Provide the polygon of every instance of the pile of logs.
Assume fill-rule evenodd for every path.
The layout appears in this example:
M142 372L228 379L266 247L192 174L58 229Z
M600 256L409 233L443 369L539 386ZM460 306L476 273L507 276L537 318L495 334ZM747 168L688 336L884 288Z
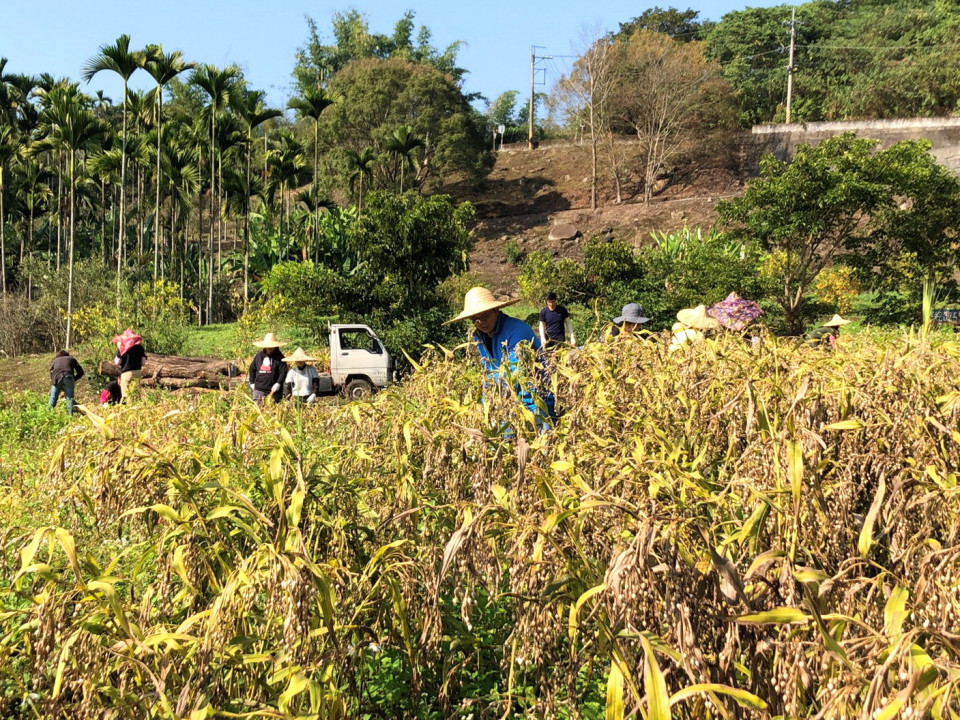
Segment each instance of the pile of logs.
M147 353L140 381L141 386L169 389L197 388L226 389L233 383L241 381L239 370L233 363L208 358L160 355ZM112 362L100 362L99 374L109 377L120 377L120 367Z

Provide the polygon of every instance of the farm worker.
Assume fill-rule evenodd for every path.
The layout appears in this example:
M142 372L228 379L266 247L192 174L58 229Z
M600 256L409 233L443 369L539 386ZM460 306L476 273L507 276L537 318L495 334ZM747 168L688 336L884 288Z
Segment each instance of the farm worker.
M288 343L278 341L273 332L267 332L263 340L254 342L253 345L262 349L254 357L249 368L249 382L254 401L258 404L262 404L267 395L272 395L275 402L282 401L282 385L286 377L287 367L283 362L284 357L279 348L284 346Z
M637 303L628 303L622 307L621 315L612 319L612 324L608 332L608 338L612 339L621 336L633 335L640 326L650 321L650 318L646 317L643 309L641 305Z
M503 374L509 375L516 372L519 366L519 350L522 345L527 344L535 350L542 362L542 346L540 340L527 323L502 313L501 308L515 303L517 300L497 301L489 289L474 286L465 294L463 312L444 324L471 319L474 327L473 339L479 352L485 373L490 383L503 389ZM533 414L539 427L552 424L555 417L553 393L536 391L529 383L525 387L516 386L520 400ZM538 398L545 408L546 416L537 403ZM544 379L541 373L540 382Z
M133 379L139 379L142 374L142 369L146 355L142 343L143 338L128 327L122 334L114 336L111 342L116 343L118 348L114 363L120 366L120 373L119 384L122 402L127 400L130 383Z
M557 303L557 295L553 292L548 292L545 297L546 306L539 311L539 334L542 346L549 351L567 341L573 347L577 347L571 319L568 310Z
M687 345L694 344L703 340L706 332L718 329L720 325L719 321L707 315L706 305L700 305L695 308L682 309L677 314L677 322L671 327L672 335L668 351L674 352Z
M307 355L302 348L298 347L291 356L282 358L283 362L289 365L283 385L284 395L290 395L300 402L312 403L316 401L317 396L314 390L314 384L319 378L316 368L308 365L307 362L316 362L317 358Z
M831 319L818 328L812 331L806 335L807 342L812 347L816 347L829 350L835 350L839 333L839 328L852 322L843 318L839 314L835 314Z
M51 408L55 407L61 392L65 394L69 416L74 414L74 400L75 382L84 376L84 371L78 362L66 350L61 350L56 355L52 363L50 371L51 377L51 386L49 404Z
M101 392L99 400L101 406L118 404L121 399L121 393L119 384L117 380L111 380Z

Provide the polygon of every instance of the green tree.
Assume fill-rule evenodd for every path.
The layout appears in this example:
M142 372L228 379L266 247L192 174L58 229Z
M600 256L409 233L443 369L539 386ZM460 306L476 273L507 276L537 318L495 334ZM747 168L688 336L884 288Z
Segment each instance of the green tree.
M639 16L625 23L621 23L617 35L618 39L629 39L637 30L643 30L665 34L681 42L688 42L697 38L703 25L697 20L699 12L689 8L683 11L670 7L663 9L657 6L646 10Z
M345 321L364 321L374 327L392 350L406 349L413 351L423 343L439 340L444 336L441 325L449 313L447 302L436 288L443 280L466 269L468 254L472 246L470 231L474 218L473 207L467 203L454 205L446 195L424 197L411 192L401 195L384 192L369 193L365 215L347 224L345 244L328 257L329 266L311 263L281 263L274 265L263 287L289 321L335 316ZM307 329L318 332L318 323Z
M923 267L923 321L925 329L929 325L939 277L951 272L957 267L960 226L960 180L929 154L931 143L926 140L903 141L877 154L877 160L886 175L892 201L880 207L872 220L876 231L874 238L876 252L873 257L878 267L889 268L906 253Z
M368 146L381 153L398 126L409 126L413 135L425 139L418 181L422 185L455 173L478 179L486 175L492 163L482 124L458 86L450 77L432 68L396 59L355 61L339 72L331 83L329 90L341 100L324 112L321 118L320 133L326 144L340 149L341 170L343 153L349 149L359 153ZM339 180L344 188L348 183L342 175ZM386 175L384 185L391 179Z
M450 77L459 85L466 71L456 65L456 57L462 43L454 42L441 52L430 45L431 31L422 25L417 34L417 43L413 42L414 22L414 11L407 11L396 23L392 35L371 33L367 17L356 8L333 14L332 27L334 42L329 45L322 43L316 22L307 16L308 38L306 44L297 51L293 75L299 92L326 87L335 75L355 60L395 58L431 67Z
M866 238L866 218L889 199L889 188L881 165L873 153L878 141L858 138L848 133L827 140L816 147L801 144L791 162L782 162L768 154L762 159L760 176L751 182L741 197L717 204L721 222L733 228L733 234L770 252L781 284L776 297L784 310L788 329L796 334L802 331L805 293L820 272L842 248L857 250Z

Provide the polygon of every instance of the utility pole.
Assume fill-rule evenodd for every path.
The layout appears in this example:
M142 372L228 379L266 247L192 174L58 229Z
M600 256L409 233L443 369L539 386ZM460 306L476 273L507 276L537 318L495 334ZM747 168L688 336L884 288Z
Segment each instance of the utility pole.
M797 24L796 17L796 11L794 7L792 10L791 22L783 23L790 26L790 38L787 84L786 113L786 124L791 124L791 114L793 85L794 63L795 39L795 33Z
M552 56L536 56L536 50L539 46L531 46L531 59L530 94L528 118L528 149L534 149L534 123L535 101L535 86L536 64L538 61L552 59Z

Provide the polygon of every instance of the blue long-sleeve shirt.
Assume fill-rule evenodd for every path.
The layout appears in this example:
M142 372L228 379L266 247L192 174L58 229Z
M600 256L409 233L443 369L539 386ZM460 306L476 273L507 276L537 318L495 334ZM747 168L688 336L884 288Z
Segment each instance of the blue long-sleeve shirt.
M511 374L517 371L519 364L518 347L519 343L528 343L538 354L542 354L541 341L527 323L500 312L491 337L477 330L473 334L485 372L491 381L499 383L502 377L501 372ZM529 386L517 388L521 401L539 418L543 413L536 405L534 398L534 389ZM554 399L551 392L539 392L552 418L554 414Z

